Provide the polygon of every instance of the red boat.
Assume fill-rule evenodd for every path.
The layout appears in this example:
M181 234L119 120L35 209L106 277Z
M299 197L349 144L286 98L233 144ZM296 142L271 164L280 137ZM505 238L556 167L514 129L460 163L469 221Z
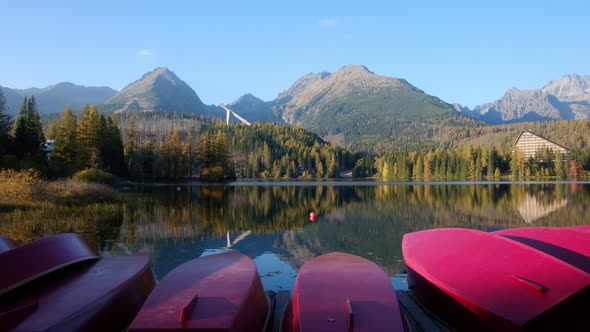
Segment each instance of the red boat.
M19 286L57 270L83 261L100 259L100 254L93 248L78 234L60 234L41 239L18 247L15 247L0 254L0 267L11 267L4 272L0 274L0 295L9 291Z
M196 331L264 331L270 314L270 306L254 263L249 257L235 252L228 252L195 259L181 265L170 272L160 281L129 328L129 332L148 331L173 331L177 330Z
M586 330L590 323L586 310L590 305L590 275L547 254L501 236L480 231L464 229L433 229L404 235L402 249L408 272L408 283L415 297L434 313L454 327L460 330L487 331L558 330L579 330L581 326Z
M1 235L0 236L0 253L10 250L18 246L18 243L12 239L8 237Z
M293 292L292 298L285 311L282 324L283 331L287 332L334 331L358 332L363 331L404 331L404 325L396 295L390 280L383 270L376 264L366 259L354 255L338 252L334 252L317 257L304 264L298 274Z
M44 239L12 249L0 254L0 279L5 287L0 296L0 331L43 331L47 330L66 331L122 331L130 324L155 284L149 256L141 255L133 255L110 257L99 259L81 259L93 255L92 250L86 251L89 246L82 238L71 234L64 234ZM50 242L55 246L45 246ZM73 249L70 253L67 248Z
M561 260L590 274L590 232L581 231L577 229L571 228L535 227L526 227L524 228L512 228L493 232L493 233L524 244L548 254Z

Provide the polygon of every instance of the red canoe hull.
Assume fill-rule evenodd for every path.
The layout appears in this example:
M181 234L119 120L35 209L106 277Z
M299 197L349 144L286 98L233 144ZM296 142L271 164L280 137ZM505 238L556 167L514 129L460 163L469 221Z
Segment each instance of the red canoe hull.
M165 276L154 290L129 328L129 332L148 331L173 331L177 330L196 331L264 331L270 312L270 307L254 262L246 256L233 251L194 259L179 266Z
M459 330L496 331L514 331L542 329L570 330L590 323L582 312L590 305L590 275L551 256L522 244L494 234L466 229L436 229L406 234L403 239L402 248L408 271L408 282L415 296L433 312Z
M284 332L339 331L404 331L404 326L395 292L390 280L383 270L376 264L366 259L346 253L334 252L317 257L304 264L298 274L293 292L292 298L285 311L282 326Z
M590 274L590 232L581 231L576 229L568 228L538 227L526 227L524 228L512 228L493 232L494 234L499 235L524 244L548 254L561 260Z
M46 330L67 331L122 331L130 324L155 285L155 280L151 267L149 256L141 255L128 255L124 256L109 257L64 268L46 275L12 291L0 296L0 331L42 331Z
M100 259L100 254L93 248L78 234L60 234L41 239L6 251L0 254L0 268L2 272L0 275L0 295L59 269L78 263L90 260L96 260Z

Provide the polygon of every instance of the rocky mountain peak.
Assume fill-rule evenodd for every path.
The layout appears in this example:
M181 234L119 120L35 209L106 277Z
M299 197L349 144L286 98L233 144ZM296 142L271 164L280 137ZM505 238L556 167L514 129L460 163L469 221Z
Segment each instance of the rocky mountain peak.
M134 110L149 111L163 111L208 114L209 110L201 101L192 88L169 69L165 67L159 67L143 75L140 79L135 81L127 86L120 92L108 100L105 104L110 104L115 111Z
M360 74L358 73L365 74L374 74L373 72L369 70L366 66L362 65L347 65L338 70L336 73L353 73Z
M577 120L590 118L590 77L585 77L572 73L565 75L560 79L551 81L540 89L520 90L514 87L508 90L501 99L475 107L473 111L464 110L465 113L489 123L498 123L528 121L561 120L559 119Z
M551 81L541 89L545 93L552 95L563 101L570 101L585 100L590 97L590 80L587 79L575 73L571 73L564 76L558 80Z
M250 105L260 104L264 103L264 101L250 93L247 93L228 105L230 106L240 104L252 104Z
M162 79L167 81L174 85L178 84L180 80L173 72L166 67L158 67L154 69L154 70L143 75L141 79L133 83L140 83L143 85L151 85L155 83L157 79Z

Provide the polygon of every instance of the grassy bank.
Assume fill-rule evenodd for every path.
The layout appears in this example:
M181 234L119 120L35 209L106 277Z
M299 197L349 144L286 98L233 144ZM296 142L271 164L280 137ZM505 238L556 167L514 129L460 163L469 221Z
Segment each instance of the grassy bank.
M111 187L101 184L69 179L54 181L47 181L42 179L37 172L30 170L17 171L11 170L0 170L0 233L25 243L50 235L69 232L80 233L97 248L105 247L107 239L111 239L117 235L111 234L121 223L123 216L123 206L116 191Z

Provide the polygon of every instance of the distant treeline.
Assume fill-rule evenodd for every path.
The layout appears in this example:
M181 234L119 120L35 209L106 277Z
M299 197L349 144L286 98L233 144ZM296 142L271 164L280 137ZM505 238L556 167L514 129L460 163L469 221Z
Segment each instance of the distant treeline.
M431 138L404 136L403 140L414 143L402 144L376 154L383 146L377 145L363 152L355 152L324 141L317 135L296 126L259 123L249 126L232 124L191 114L165 113L140 113L100 114L94 105L86 105L78 116L68 107L58 119L53 119L43 129L34 97L26 98L16 119L7 114L4 98L0 91L0 168L36 168L48 177L63 177L88 168L100 169L121 177L142 181L196 178L211 181L233 180L239 178L289 179L322 178L338 178L349 172L353 177L368 177L375 176L386 179L411 180L485 180L509 176L513 178L550 177L562 179L585 176L590 168L590 121L565 121L492 126L462 127L438 125ZM537 159L526 160L516 151L510 154L510 147L523 126L532 131L572 149L568 156L556 155L548 150L539 152ZM54 140L52 144L45 145L46 139ZM394 137L391 141L400 141L400 137Z
M511 154L501 153L494 147L490 148L468 146L463 148L443 149L438 149L434 151L405 153L403 152L389 153L376 158L375 165L378 177L386 179L409 180L424 180L428 181L437 180L496 180L503 176L509 176L513 179L541 178L573 179L588 175L584 170L590 169L590 150L584 152L574 151L567 157L546 148L539 151L536 158L526 159L516 148Z
M265 123L257 123L251 126L239 125L227 125L221 121L205 121L193 119L194 125L182 130L173 129L165 135L154 132L138 132L136 123L145 121L140 114L125 120L128 125L124 130L126 158L128 162L130 173L133 178L150 179L164 178L169 179L179 179L191 176L199 176L205 180L218 181L226 179L247 178L340 178L341 170L352 168L359 156L334 145L324 142L321 138L298 127ZM155 143L153 138L161 137L161 141Z

